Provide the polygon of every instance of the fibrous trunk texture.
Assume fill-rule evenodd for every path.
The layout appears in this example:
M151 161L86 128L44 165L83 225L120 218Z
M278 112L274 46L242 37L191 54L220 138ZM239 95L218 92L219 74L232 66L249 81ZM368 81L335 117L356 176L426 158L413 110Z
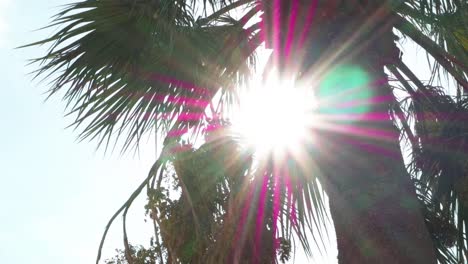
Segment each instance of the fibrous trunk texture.
M283 73L294 72L301 67L300 78L310 78L308 74L321 78L338 65L345 65L363 72L368 76L366 87L347 87L347 83L354 86L352 76L332 76L341 88L351 88L343 92L332 87L333 93L325 92L331 98L317 98L321 101L334 101L334 96L345 98L338 101L338 105L327 105L326 109L332 109L329 120L324 120L328 125L319 136L320 142L317 147L320 154L316 157L324 175L324 186L329 196L331 213L337 236L339 264L399 264L436 264L435 251L422 214L421 205L417 198L414 186L406 169L399 145L399 132L393 124L390 114L391 105L395 100L384 70L384 66L392 63L400 54L394 43L395 38L392 32L392 9L388 1L280 1L282 4L274 6L270 21L281 21L280 28L272 29L270 44L276 52ZM368 97L353 96L360 89L368 89ZM334 110L344 106L349 105L350 112ZM300 39L291 44L287 44L292 35ZM357 109L365 109L364 112L352 112ZM283 10L274 9L278 6Z
M388 104L383 103L372 105L367 121L360 121L350 124L338 124L347 127L343 133L325 132L322 148L322 155L320 159L325 175L325 187L330 199L330 209L335 228L337 239L339 264L346 264L389 263L395 264L413 263L417 264L436 263L434 249L422 215L421 205L417 198L414 186L405 168L399 145L399 134L388 113ZM380 82L374 88L390 90L386 82ZM382 80L385 76L381 67L381 75L374 78Z

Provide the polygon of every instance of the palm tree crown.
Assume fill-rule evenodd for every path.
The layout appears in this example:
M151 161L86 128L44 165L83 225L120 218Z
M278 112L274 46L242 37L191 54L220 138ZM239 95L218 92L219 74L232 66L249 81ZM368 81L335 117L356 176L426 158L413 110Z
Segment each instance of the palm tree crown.
M358 99L384 98L384 102L371 103L373 111L388 115L411 153L408 167L420 202L422 214L435 248L435 254L439 263L461 263L467 260L468 245L466 234L468 219L468 144L466 119L468 115L468 4L458 0L409 1L279 0L85 0L68 6L54 18L51 27L60 26L58 32L48 38L29 45L50 45L47 54L34 60L39 66L36 75L52 79L49 95L62 93L70 114L76 116L72 126L80 128L80 139L96 139L99 145L121 144L122 151L138 146L141 137L155 129L165 138L160 158L153 165L147 177L111 219L106 229L99 251L98 262L108 228L119 214L124 216L124 258L130 263L137 263L139 252L142 263L236 263L245 261L268 263L288 260L294 236L310 255L310 230L315 241L324 241L327 235L323 231L328 212L323 187L333 198L330 173L308 173L294 159L279 165L270 159L254 168L253 150L241 148L224 120L226 110L237 104L239 87L246 86L256 68L255 52L263 45L273 50L265 71L275 68L282 78L292 78L305 83L312 79L320 83L327 83L327 78L334 71L343 76L343 68L335 66L357 63L367 70L371 83L380 81L385 84L373 84L372 97L356 95ZM138 251L129 244L125 228L125 217L133 201L145 188L148 196L147 210L155 225L154 251ZM408 38L415 42L427 55L433 69L430 80L421 81L403 61L398 43ZM328 81L334 88L315 92L320 96L338 96L342 85ZM201 148L182 141L182 137L205 134ZM180 199L169 199L170 188L162 183L168 179L181 191ZM442 75L448 76L455 89L449 95L447 87L440 87ZM311 152L305 163L321 166ZM365 120L358 121L364 126L375 128L367 114ZM288 171L289 178L277 178L277 169ZM335 114L333 104L320 110L327 114ZM262 217L251 217L248 210L262 212ZM335 182L338 191L343 182ZM242 233L235 229L242 225Z

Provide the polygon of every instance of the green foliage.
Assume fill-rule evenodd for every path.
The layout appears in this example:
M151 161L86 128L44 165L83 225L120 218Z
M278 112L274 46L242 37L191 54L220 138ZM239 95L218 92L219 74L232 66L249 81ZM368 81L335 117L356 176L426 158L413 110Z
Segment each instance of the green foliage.
M222 25L208 26L199 26L193 16L194 8L183 1L115 1L111 0L97 1L89 0L70 5L57 15L51 26L63 25L62 29L49 38L27 46L51 44L48 54L32 61L41 65L36 74L53 78L50 95L55 94L64 87L70 87L62 96L69 107L69 113L77 116L72 126L85 127L80 135L81 139L98 137L100 145L103 141L107 147L112 136L126 135L123 150L139 142L142 135L156 126L161 130L167 132L173 120L181 120L171 129L185 131L197 125L199 120L183 118L189 116L201 116L211 99L221 87L229 92L226 82L240 84L247 72L247 66L254 49L260 44L254 39L239 39L247 35L242 28L242 24L233 20L225 20ZM238 52L243 45L243 52Z
M290 260L291 254L291 250L292 250L290 241L283 238L280 238L280 245L279 249L278 254L280 261L284 263L289 260Z
M130 253L133 259L133 264L155 264L160 263L164 260L158 259L157 251L161 250L153 246L147 249L141 246L134 246L130 245ZM116 250L117 254L112 258L105 261L106 264L127 264L128 262L125 256L125 250Z
M257 198L248 197L245 190L251 188L248 183L255 177L248 172L252 164L252 154L242 149L237 142L217 131L217 138L195 149L188 145L177 145L173 147L173 153L166 171L163 175L173 182L180 195L176 198L170 198L168 189L164 187L152 188L148 189L148 202L145 207L150 216L158 225L163 245L167 250L167 262L176 261L182 263L217 263L228 261L226 257L233 254L237 249L241 251L240 259L247 261L260 257L260 263L270 263L275 261L275 256L279 255L281 262L289 259L291 252L291 246L289 240L282 238L276 238L272 232L273 224L273 193L270 187L265 197L258 196L260 185L256 187ZM236 237L239 232L249 232L261 234L261 241L262 247L257 254L252 252L252 246L260 241L254 241L253 237L247 238L244 246L239 249L234 241L239 240ZM256 214L256 205L250 209L252 215L248 218L242 218L239 210L246 206L259 203L259 199L266 200L263 216ZM257 218L262 217L264 225L258 226Z
M416 121L415 126L416 137L420 143L413 146L413 161L410 167L414 175L418 175L419 190L428 209L427 222L435 241L447 250L455 246L458 256L462 256L467 249L468 245L465 235L464 227L468 222L468 201L466 196L468 169L467 163L468 135L468 98L457 99L444 94L441 88L427 86L425 92L418 92L418 96L413 97L413 102L410 109L413 113Z

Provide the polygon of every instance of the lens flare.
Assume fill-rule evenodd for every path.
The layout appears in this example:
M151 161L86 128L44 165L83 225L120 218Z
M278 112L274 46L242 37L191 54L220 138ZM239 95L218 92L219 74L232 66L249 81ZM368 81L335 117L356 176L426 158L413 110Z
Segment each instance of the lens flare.
M361 68L349 65L343 65L337 67L326 74L319 87L317 97L320 98L320 113L332 116L341 117L342 121L348 121L368 113L374 96L372 92L369 88L370 78L367 73L363 70Z

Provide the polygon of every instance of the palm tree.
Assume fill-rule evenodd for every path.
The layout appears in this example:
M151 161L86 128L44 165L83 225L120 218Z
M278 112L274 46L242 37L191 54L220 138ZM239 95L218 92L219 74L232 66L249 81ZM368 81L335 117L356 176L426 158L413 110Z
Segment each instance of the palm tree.
M141 137L155 127L165 138L161 157L154 164L145 180L110 220L101 243L101 248L110 225L120 213L124 218L124 243L127 262L134 262L125 227L125 216L135 197L147 187L161 262L195 262L209 259L212 263L244 261L249 258L261 263L275 261L274 253L282 247L274 243L281 237L287 242L294 231L307 252L311 252L305 230L326 219L324 199L317 181L321 182L330 199L330 210L336 232L340 263L437 263L461 263L467 259L466 227L468 218L466 205L465 147L460 147L455 154L433 143L434 134L457 147L465 145L463 118L454 118L466 108L468 49L468 4L457 0L382 1L304 0L293 1L241 0L236 1L218 0L86 0L66 7L51 24L62 28L51 37L30 45L50 44L49 53L34 61L41 63L37 74L52 78L51 95L64 91L63 97L76 120L73 124L82 128L80 138L95 138L107 147L113 139L125 135L122 150L138 145ZM222 110L235 103L236 88L245 84L255 63L254 51L263 43L273 50L268 69L275 67L281 76L308 84L313 80L320 105L319 112L323 125L317 128L324 144L319 151L309 149L308 169L290 175L290 184L276 178L275 168L279 166L267 161L259 174L244 168L233 171L244 180L228 186L230 174L226 168L211 186L214 196L206 201L200 198L203 191L193 183L187 185L188 178L177 166L179 157L170 158L183 136L206 131L208 111L214 117L223 115ZM424 84L404 63L397 42L409 37L428 54L434 67L430 81ZM250 203L249 193L261 193L256 204L272 204L263 212L258 233L253 224L242 217L243 204ZM184 196L176 202L164 201L160 182L169 175L168 162L174 166L173 175ZM448 89L435 89L430 85L441 73L449 75L457 86L455 98L446 95ZM412 150L412 178L406 169L400 148L400 136L407 138ZM236 235L232 227L240 223L258 237L241 237L230 245L221 244ZM175 221L171 217L195 223L195 231L176 229L164 223ZM272 248L262 252L257 243L265 233ZM189 147L179 151L196 157L200 151ZM453 243L444 243L447 237L448 231L454 233ZM175 233L187 239L182 243L171 238ZM441 223L451 227L442 232L436 232ZM203 221L211 225L203 227L197 216L209 217ZM436 133L427 127L432 125L445 132ZM185 255L187 246L196 253ZM218 253L207 257L207 250ZM195 240L196 247L186 244ZM320 172L308 170L319 167Z

